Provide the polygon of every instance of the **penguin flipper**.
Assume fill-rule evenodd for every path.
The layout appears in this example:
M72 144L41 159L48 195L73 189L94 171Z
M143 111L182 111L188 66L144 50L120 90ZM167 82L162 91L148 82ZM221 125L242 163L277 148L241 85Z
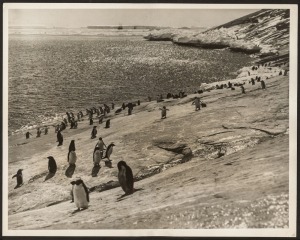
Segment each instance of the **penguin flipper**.
M12 178L18 177L17 176L17 174L15 174Z
M82 184L86 193L86 197L88 202L89 202L89 193L88 189L84 183L82 181Z

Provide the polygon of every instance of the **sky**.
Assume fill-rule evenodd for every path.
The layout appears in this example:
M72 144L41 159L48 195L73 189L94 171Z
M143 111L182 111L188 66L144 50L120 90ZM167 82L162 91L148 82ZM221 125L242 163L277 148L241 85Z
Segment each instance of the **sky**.
M150 26L173 27L211 27L220 25L235 19L259 10L260 9L9 9L8 14L9 26L34 26L57 27L64 27L71 28L84 27L94 25L143 25Z

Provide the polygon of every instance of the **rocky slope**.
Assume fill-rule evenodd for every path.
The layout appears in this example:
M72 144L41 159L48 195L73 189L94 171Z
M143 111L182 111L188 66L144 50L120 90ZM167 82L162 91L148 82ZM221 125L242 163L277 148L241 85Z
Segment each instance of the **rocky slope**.
M168 39L172 41L176 44L215 49L222 48L228 48L232 51L239 51L251 54L256 54L261 58L258 63L263 63L272 61L274 66L283 65L288 65L289 51L289 32L290 18L288 9L273 9L271 10L265 9L243 17L201 33L192 31L183 33L169 33L166 38L166 33L160 33L159 31L146 37L149 40L159 40L161 36L164 40Z
M76 130L66 129L63 134L65 138L63 147L56 147L54 128L47 136L25 140L23 136L14 135L9 138L9 229L124 229L159 228L287 228L289 224L288 219L288 164L289 160L288 133L288 77L272 73L264 76L268 90L262 90L259 83L244 85L247 93L242 95L240 90L221 89L208 91L198 95L208 106L196 112L191 104L195 95L190 95L181 99L169 99L160 103L146 102L135 108L133 116L111 114L111 128L105 129L103 125L98 126L99 135L103 137L106 143L114 142L116 146L112 155L113 168L104 167L103 163L98 177L91 177L92 155L96 140L90 139L90 127L86 118ZM74 203L70 203L70 179L64 175L67 165L68 143L75 139L78 161L74 176L80 176L91 190L90 206L86 211L76 212ZM121 198L123 191L116 183L118 171L116 165L119 160L125 160L132 169L136 179L135 188L140 190L131 195ZM47 172L47 157L53 155L58 165L58 171L54 177L44 182ZM10 179L20 167L24 169L24 186L14 190L15 179ZM161 120L158 108L164 105L170 110L166 119ZM255 76L253 71L247 80ZM103 186L109 186L107 191Z

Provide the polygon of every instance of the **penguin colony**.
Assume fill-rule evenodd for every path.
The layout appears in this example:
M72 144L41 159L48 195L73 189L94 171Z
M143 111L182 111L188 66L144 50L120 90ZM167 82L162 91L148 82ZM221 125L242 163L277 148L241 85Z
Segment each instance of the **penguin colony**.
M109 144L106 148L101 136L94 149L93 156L92 158L94 167L92 171L92 176L96 177L101 167L100 162L104 161L106 167L112 167L112 161L110 158L113 151L114 143ZM86 209L89 203L89 190L81 178L77 178L76 180L71 182L72 188L71 192L72 200L75 203L77 210ZM134 186L134 179L132 170L125 161L119 161L117 165L118 171L118 179L121 187L125 194L126 195L131 194L135 191ZM63 137L62 132L68 125L70 122L71 127L70 129L76 129L78 125L77 122L82 121L84 116L81 110L77 115L77 120L75 120L74 114L66 112L67 118L64 118L60 125L55 126L55 131L57 134L57 138L58 146L63 145ZM111 110L115 108L115 104L113 102L111 109L108 105L104 104L104 107L86 109L86 114L89 118L89 124L93 125L93 115L96 114L99 120L99 124L102 124L103 120ZM71 178L75 170L77 157L76 155L75 140L71 140L67 157L69 167L66 171L65 175ZM239 83L232 84L229 80L228 84L216 85L215 89L227 89L235 90L234 86L240 86L243 94L245 94L245 81L243 84ZM128 110L128 115L131 115L135 106L140 105L140 101L138 100L137 104L133 103L124 104L114 112L116 115L120 114L127 106ZM57 165L53 155L48 157L48 168L50 176L54 176L57 171ZM16 178L17 182L15 189L21 187L23 184L23 169L19 169L15 175L11 178ZM207 107L206 103L202 102L199 97L195 97L195 98L191 105L195 105L195 110L198 111L203 107ZM256 79L251 78L249 84L255 85L255 81L260 82L262 90L266 90L266 86L265 81L261 80L261 77L256 76ZM167 95L167 99L172 98L182 98L187 96L184 92L180 92L178 95L169 93ZM166 114L168 110L164 105L161 109L161 119L166 118ZM97 137L97 126L94 126L91 133L91 140ZM164 100L162 95L157 95L157 102L162 102ZM110 119L107 119L104 128L110 128ZM25 132L26 139L29 139L33 135L29 132ZM38 128L36 137L41 137L42 131ZM48 128L47 125L44 129L44 135L48 135ZM200 94L204 92L202 89L194 93ZM105 149L104 145L106 149L104 157L102 157ZM51 177L46 176L45 181ZM150 96L147 100L151 101Z

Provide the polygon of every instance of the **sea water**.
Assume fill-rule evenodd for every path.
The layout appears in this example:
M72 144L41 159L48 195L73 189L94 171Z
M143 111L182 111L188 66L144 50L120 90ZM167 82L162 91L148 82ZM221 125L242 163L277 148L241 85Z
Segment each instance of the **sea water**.
M117 106L124 102L141 100L146 101L148 95L155 99L158 94L177 93L181 91L192 93L199 89L200 84L233 78L237 75L236 71L249 63L251 59L248 55L241 53L234 53L227 50L214 50L180 46L174 44L170 42L163 42L147 41L141 36L89 35L60 35L26 34L9 34L8 85L9 134L19 129L25 130L50 122L61 122L61 116L67 111L76 112L87 108L98 107L105 103L109 105L114 101Z

